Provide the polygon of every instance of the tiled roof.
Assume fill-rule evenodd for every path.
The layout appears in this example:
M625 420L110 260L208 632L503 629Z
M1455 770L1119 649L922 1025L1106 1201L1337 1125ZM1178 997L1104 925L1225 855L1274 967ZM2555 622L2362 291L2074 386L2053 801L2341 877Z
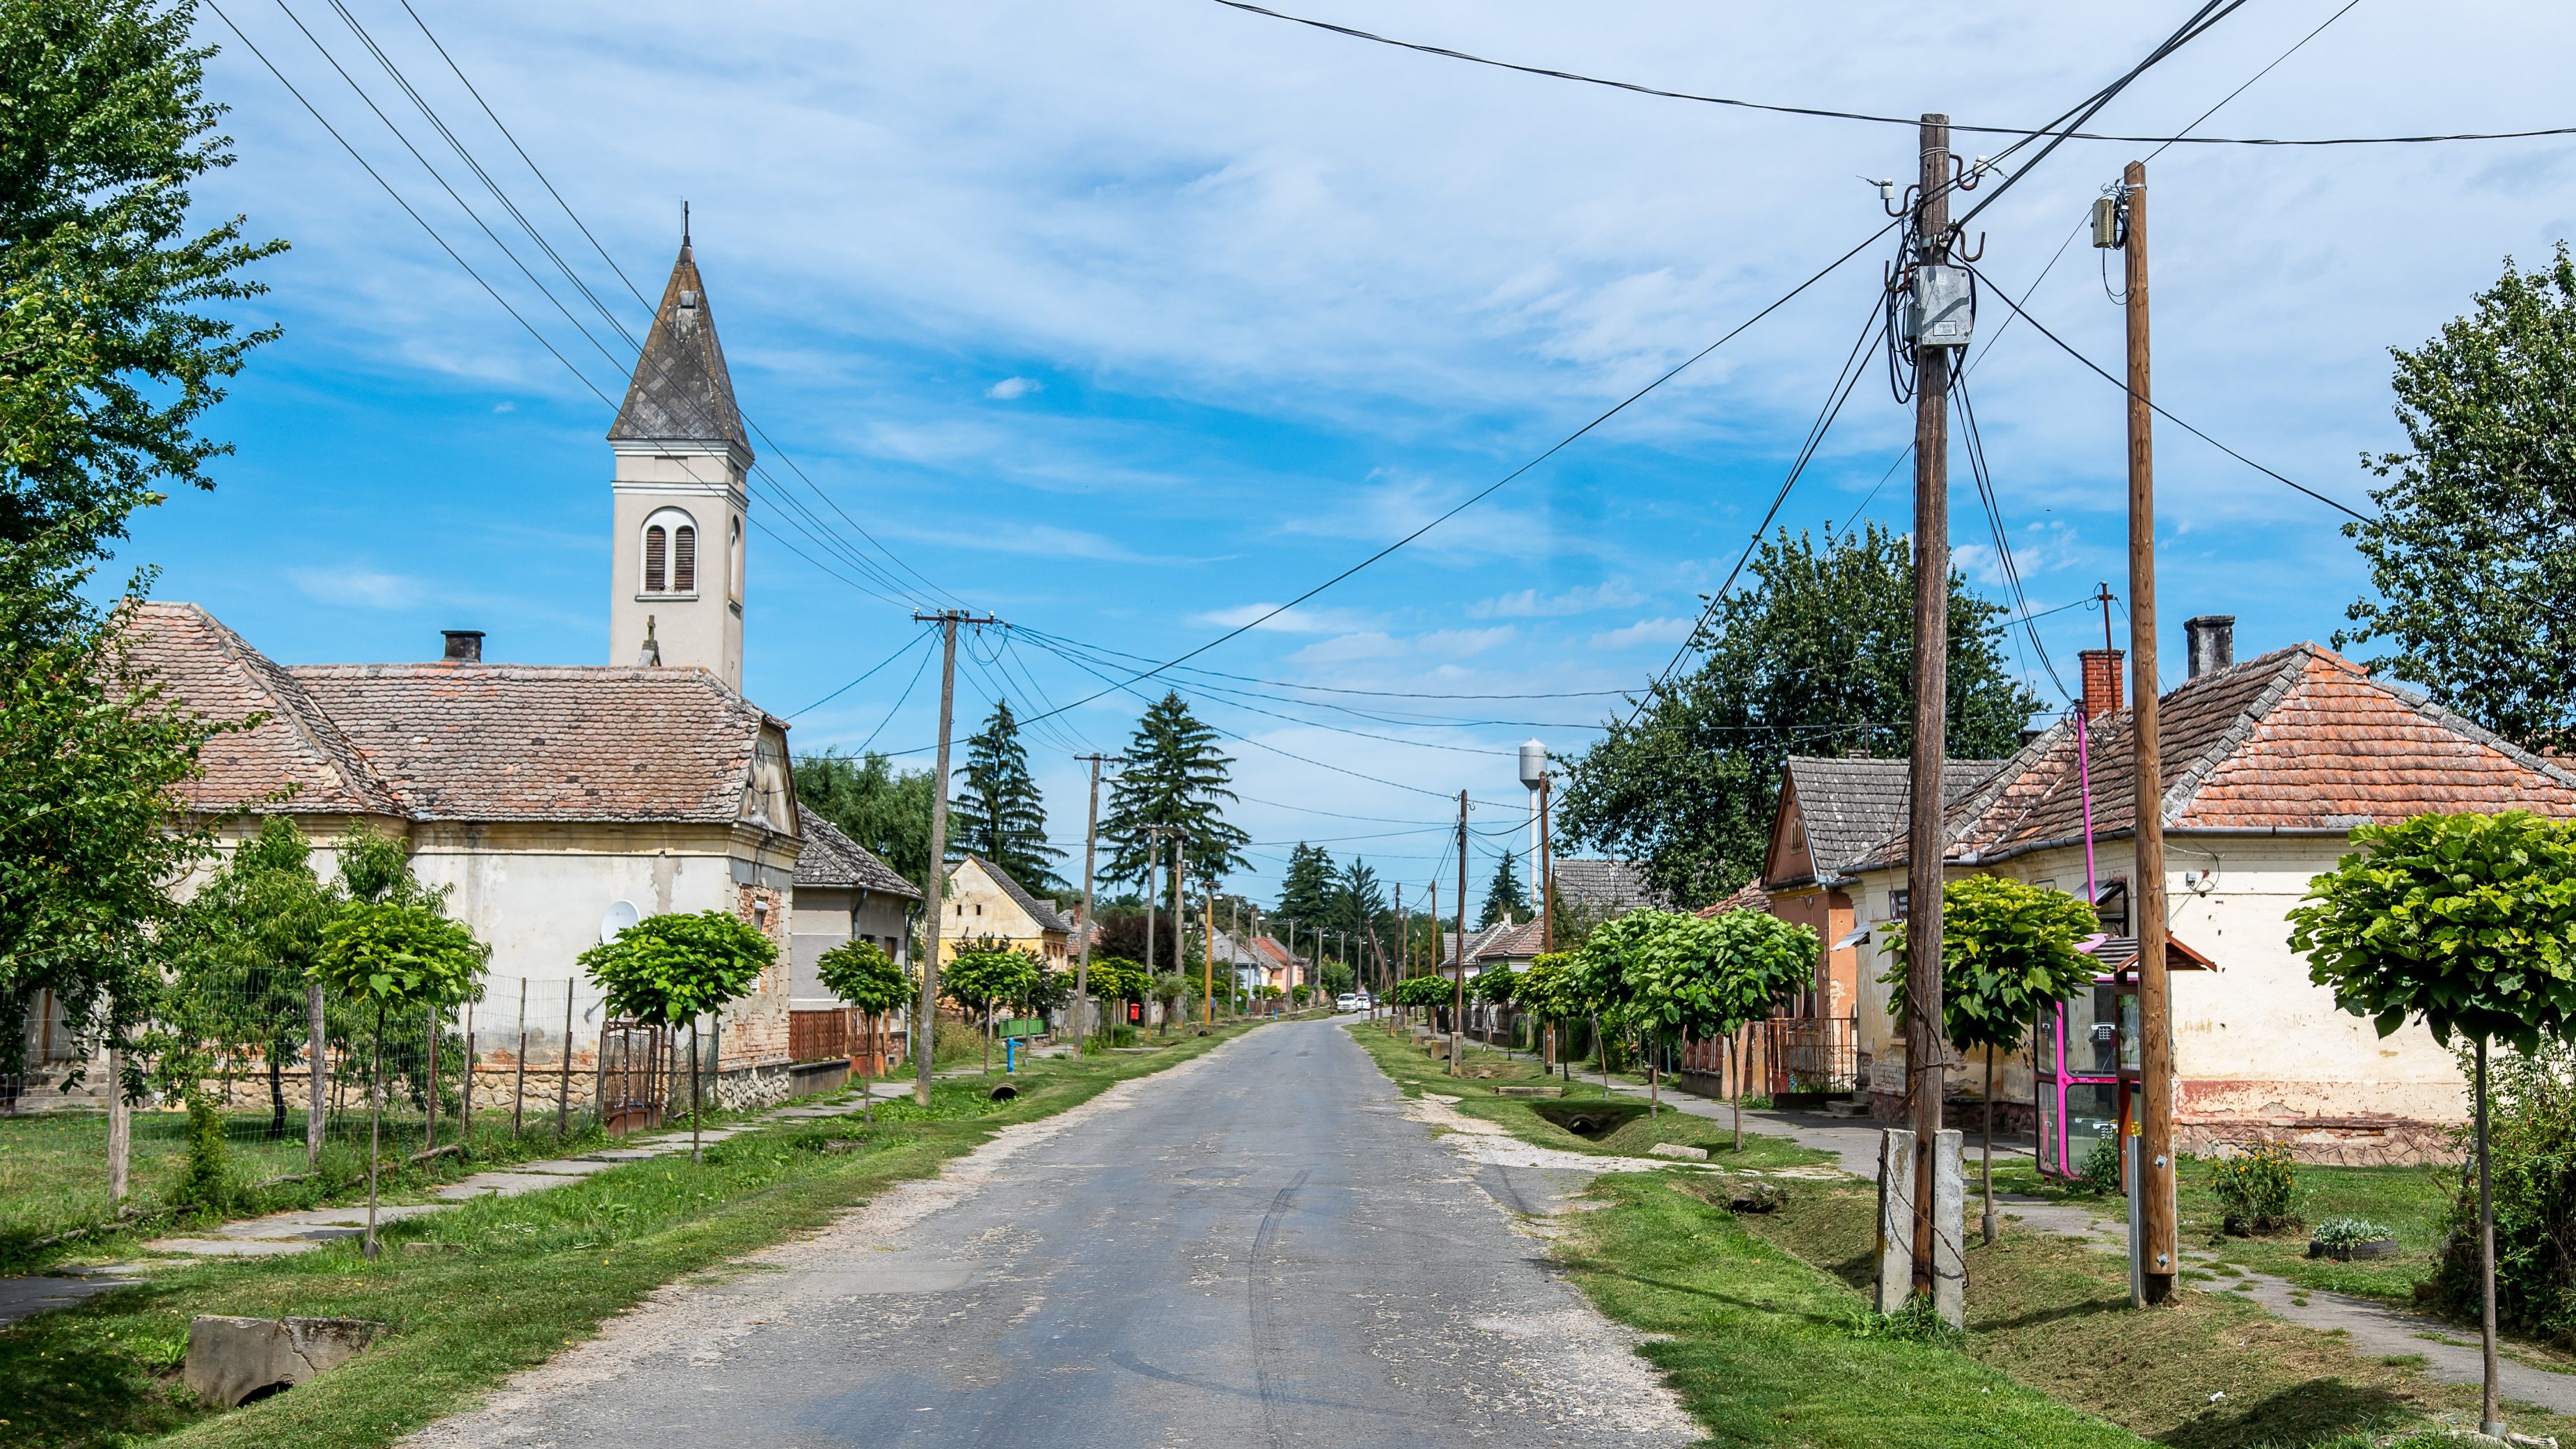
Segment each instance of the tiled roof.
M1910 765L1905 759L1793 757L1786 761L1783 809L1793 796L1807 837L1815 876L1830 877L1908 829ZM1992 760L1955 760L1947 762L1944 783L1944 807L1954 805L1980 784L1992 779L2005 762ZM1815 877L1783 877L1782 885Z
M403 814L393 791L297 681L196 604L147 602L134 611L132 661L172 704L212 721L238 721L263 714L260 724L210 738L199 753L203 774L183 788L191 807L213 813L253 806L290 814L331 813ZM281 786L291 792L277 801Z
M2362 823L2389 823L2427 813L2524 809L2555 817L2576 817L2576 773L2509 743L2408 691L2372 678L2351 661L2313 644L2300 644L2186 682L2163 696L2159 709L2161 816L2167 828L2339 833ZM2043 732L1994 781L1952 812L1950 859L1984 862L2082 838L2084 794L2072 721ZM2133 833L2135 820L2132 712L2123 710L2094 722L2087 737L2093 828L2097 839ZM1905 858L1901 839L1870 863L1894 864Z
M1729 896L1699 910L1696 914L1702 918L1712 918L1724 913L1742 910L1763 911L1768 909L1771 897L1758 879L1747 883Z
M1507 927L1495 932L1474 950L1471 959L1478 962L1490 960L1534 958L1541 950L1543 935L1543 924L1534 920L1517 926Z
M1504 923L1495 923L1469 932L1467 936L1468 960L1471 964L1488 944L1518 928ZM1458 961L1458 939L1455 931L1443 931L1440 937L1441 969L1454 969Z
M726 441L748 446L711 312L690 246L684 240L639 358L628 392L608 436L612 440Z
M799 811L805 841L796 863L795 882L797 886L856 888L917 900L923 898L921 890L810 807Z
M1556 858L1551 865L1559 900L1588 907L1600 907L1615 915L1639 907L1662 907L1665 898L1646 884L1639 868L1631 862L1612 859Z
M383 778L413 819L732 822L742 817L744 791L763 724L785 729L703 670L438 663L299 666L286 670Z
M1052 905L1031 894L1007 872L991 861L980 857L967 857L975 864L1044 930L1070 932L1070 926ZM965 861L953 863L949 869L952 875Z

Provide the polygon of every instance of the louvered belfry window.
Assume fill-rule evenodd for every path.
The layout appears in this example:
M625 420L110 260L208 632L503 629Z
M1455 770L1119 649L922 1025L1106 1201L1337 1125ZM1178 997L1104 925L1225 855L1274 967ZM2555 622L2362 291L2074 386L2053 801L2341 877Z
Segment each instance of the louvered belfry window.
M663 527L655 525L647 528L644 541L644 591L648 593L665 593L667 534Z
M696 587L695 572L696 531L693 526L682 525L674 530L673 569L673 591L681 593L693 593Z

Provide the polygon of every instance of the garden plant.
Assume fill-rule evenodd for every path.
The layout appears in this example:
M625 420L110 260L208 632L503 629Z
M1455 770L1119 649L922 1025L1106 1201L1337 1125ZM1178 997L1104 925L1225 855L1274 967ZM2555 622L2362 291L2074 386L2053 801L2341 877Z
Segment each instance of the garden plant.
M685 1020L691 1033L691 1098L692 1162L702 1162L699 1018L750 992L761 974L776 964L776 947L767 935L735 915L719 910L694 913L670 913L648 917L580 955L580 964L605 995L609 1013L670 1030Z
M887 1015L902 1008L911 997L913 986L910 976L884 949L871 941L853 939L825 951L815 965L821 984L870 1020L876 1041L864 1055L870 1068L863 1078L863 1120L872 1122L873 1080L886 1036L882 1024Z

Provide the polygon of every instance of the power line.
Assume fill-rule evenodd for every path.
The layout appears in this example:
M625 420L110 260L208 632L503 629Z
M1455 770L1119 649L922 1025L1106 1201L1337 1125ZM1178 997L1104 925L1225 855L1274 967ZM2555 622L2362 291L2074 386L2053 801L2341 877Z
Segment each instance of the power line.
M820 706L831 701L879 671L910 650L921 645L928 636L924 634L906 642L895 651L846 684L806 706L790 713L787 718L791 720Z
M2157 414L2239 462L2364 524L2375 520L2334 499L2287 477L2220 442L2150 398L2138 398ZM2068 355L2127 395L2136 396L2123 380L2113 376L2057 335L2007 295L1999 292L2009 306L2045 337Z
M1770 103L1667 89L1554 68L1507 61L1292 14L1237 0L1212 0L1231 9L1389 47L1497 69L1655 97L1732 108L1813 118L1917 128L1920 119L1829 108ZM2067 139L2135 144L2279 147L2328 147L2515 140L2576 135L2576 125L2512 131L2318 138L2140 136L2071 132ZM2044 134L2048 128L1951 123L1952 131L2022 137Z

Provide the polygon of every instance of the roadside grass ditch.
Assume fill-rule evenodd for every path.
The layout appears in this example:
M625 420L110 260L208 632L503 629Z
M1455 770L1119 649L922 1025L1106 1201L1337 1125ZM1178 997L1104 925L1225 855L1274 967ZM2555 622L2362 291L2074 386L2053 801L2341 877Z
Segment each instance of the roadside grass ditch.
M1712 1147L1709 1165L1596 1177L1584 1211L1556 1220L1557 1259L1602 1312L1652 1336L1641 1347L1717 1443L1788 1446L1993 1446L2016 1449L2162 1444L2182 1449L2360 1449L2418 1442L2477 1420L2476 1388L2426 1378L2420 1358L2385 1361L2356 1354L2337 1336L2286 1323L2214 1282L2151 1314L2130 1311L2124 1262L2039 1229L2011 1229L1993 1246L1970 1240L1966 1335L1948 1342L1866 1309L1876 1230L1875 1186L1846 1176L1789 1178L1776 1211L1732 1213L1729 1172L1770 1172L1826 1159L1783 1138L1747 1133L1742 1155L1720 1150L1733 1140L1727 1123L1670 1113L1653 1126L1640 1116L1607 1137L1581 1139L1493 1091L1514 1078L1448 1078L1441 1063L1375 1030L1353 1032L1406 1094L1435 1093L1539 1146L1633 1156L1659 1140ZM2566 1436L2576 1424L2517 1410L2517 1431ZM2370 1214L2388 1222L2403 1188L2368 1196ZM2207 1237L2217 1223L2203 1185Z
M383 1257L369 1264L352 1238L292 1257L192 1261L156 1272L146 1283L0 1329L0 1443L32 1449L116 1449L145 1442L198 1449L356 1449L393 1442L584 1338L661 1286L826 1224L899 1181L931 1175L1006 1125L1044 1118L1088 1100L1111 1085L1187 1061L1250 1029L1247 1025L1179 1039L1165 1052L1032 1061L1010 1079L1020 1096L997 1104L986 1096L1001 1074L940 1080L928 1107L879 1101L872 1126L853 1118L780 1122L707 1146L703 1165L682 1154L620 1166L549 1191L515 1198L488 1198L388 1226ZM226 1413L202 1403L179 1381L189 1322L197 1314L346 1316L386 1321L392 1330L356 1360L303 1386Z

